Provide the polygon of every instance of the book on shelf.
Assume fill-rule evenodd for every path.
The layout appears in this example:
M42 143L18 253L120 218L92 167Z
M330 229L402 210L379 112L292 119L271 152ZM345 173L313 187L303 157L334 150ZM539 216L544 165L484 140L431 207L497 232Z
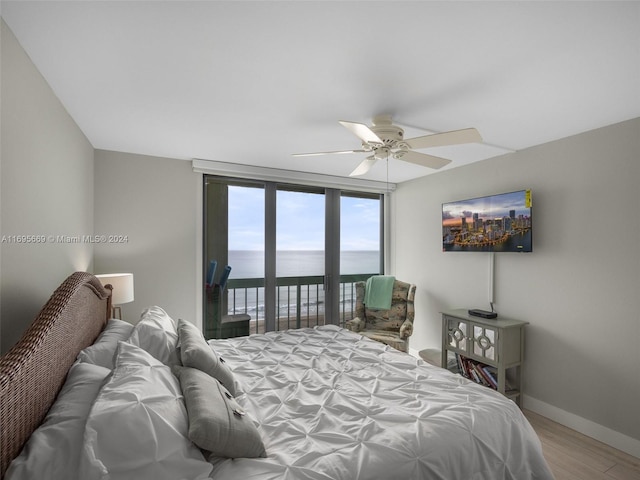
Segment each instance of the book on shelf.
M494 367L489 366L480 364L476 364L475 366L483 376L488 385L489 386L494 389L498 389L497 378L497 373L494 368L492 373L489 369Z
M497 372L495 368L478 361L470 359L459 354L456 354L456 361L457 361L460 373L465 377L470 379L477 383L481 384L496 390L498 389Z

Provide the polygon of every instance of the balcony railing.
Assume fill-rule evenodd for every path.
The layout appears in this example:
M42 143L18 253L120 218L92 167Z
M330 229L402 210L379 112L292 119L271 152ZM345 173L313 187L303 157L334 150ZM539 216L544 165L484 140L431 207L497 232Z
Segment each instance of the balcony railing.
M300 277L277 277L275 330L317 326L325 324L325 307L324 276L302 276ZM238 314L242 313L250 315L251 319L250 323L251 333L265 333L264 284L264 278L251 278L249 279L229 279L227 286L227 309L229 314ZM355 282L364 281L373 274L358 274L356 275L341 275L340 280L340 298L339 323L342 327L345 322L353 318L355 306Z

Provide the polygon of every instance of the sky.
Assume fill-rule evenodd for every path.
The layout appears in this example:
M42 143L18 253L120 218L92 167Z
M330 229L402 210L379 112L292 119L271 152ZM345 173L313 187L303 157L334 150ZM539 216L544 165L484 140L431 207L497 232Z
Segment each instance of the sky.
M324 195L279 190L277 194L277 212L276 216L277 250L324 250ZM229 186L229 250L264 250L264 190L260 188L252 188ZM379 250L380 223L379 201L369 199L341 197L341 250Z
M462 217L471 217L474 213L478 213L480 218L492 218L508 216L510 210L516 210L516 215L530 215L530 209L525 207L525 198L524 191L519 191L502 194L459 201L443 204L443 221L450 219L458 219Z

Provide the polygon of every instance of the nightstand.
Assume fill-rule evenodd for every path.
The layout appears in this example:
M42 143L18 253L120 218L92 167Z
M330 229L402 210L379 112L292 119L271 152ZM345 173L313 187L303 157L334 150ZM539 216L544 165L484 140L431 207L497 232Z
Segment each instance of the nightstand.
M524 360L524 328L529 322L506 318L501 316L495 319L487 319L469 315L466 309L442 311L442 352L441 365L447 365L451 356L455 356L459 373L476 382L495 389L521 406L522 386L522 371Z

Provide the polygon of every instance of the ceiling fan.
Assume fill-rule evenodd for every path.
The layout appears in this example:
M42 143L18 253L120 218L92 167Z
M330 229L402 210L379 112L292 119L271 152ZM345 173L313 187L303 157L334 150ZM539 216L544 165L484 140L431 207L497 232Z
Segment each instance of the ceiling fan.
M414 151L415 150L441 146L478 142L482 141L480 134L475 128L471 128L427 135L404 140L403 136L404 131L401 127L392 124L391 115L381 115L374 117L372 127L360 123L345 121L338 122L362 140L362 148L355 150L331 151L323 152L294 154L294 156L310 156L332 154L365 153L372 153L351 172L349 176L357 176L365 174L378 160L392 158L434 169L439 169L451 162L451 160Z

